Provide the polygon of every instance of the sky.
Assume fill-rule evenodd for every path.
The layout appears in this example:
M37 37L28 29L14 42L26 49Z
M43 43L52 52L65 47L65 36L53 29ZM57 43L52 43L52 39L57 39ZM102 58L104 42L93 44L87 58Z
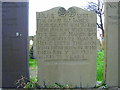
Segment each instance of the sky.
M70 7L75 6L79 7L83 7L87 5L87 2L94 1L92 2L97 2L97 0L29 0L29 36L33 36L36 35L36 12L40 12L48 10L52 8L60 6L65 8L68 9Z

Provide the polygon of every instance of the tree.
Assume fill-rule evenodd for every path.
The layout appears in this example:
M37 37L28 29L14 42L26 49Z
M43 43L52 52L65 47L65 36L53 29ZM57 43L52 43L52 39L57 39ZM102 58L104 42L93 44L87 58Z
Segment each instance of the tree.
M86 9L90 11L94 11L98 16L99 17L99 21L96 23L98 28L100 28L102 31L102 35L104 39L104 30L103 23L103 19L102 15L104 15L104 4L103 0L97 0L97 3L93 2L88 2L88 5L83 9Z

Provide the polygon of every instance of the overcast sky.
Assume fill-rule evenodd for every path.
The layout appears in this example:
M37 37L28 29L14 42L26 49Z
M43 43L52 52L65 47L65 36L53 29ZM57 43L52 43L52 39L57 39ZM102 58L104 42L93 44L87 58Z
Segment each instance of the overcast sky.
M87 2L94 1L95 2L98 0L29 0L29 36L32 36L36 34L36 12L40 12L48 10L52 8L60 6L65 8L68 9L70 7L74 6L81 7L86 6ZM36 1L38 2L35 2Z

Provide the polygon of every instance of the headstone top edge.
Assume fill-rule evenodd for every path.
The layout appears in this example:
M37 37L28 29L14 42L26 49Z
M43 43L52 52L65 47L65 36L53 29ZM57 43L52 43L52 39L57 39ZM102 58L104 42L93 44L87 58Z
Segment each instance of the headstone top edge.
M55 7L48 10L43 11L39 12L39 11L35 13L45 13L49 12L54 11L54 10L59 11L60 8L62 8L67 11L71 9L75 9L76 11L80 11L90 13L94 13L96 12L86 10L79 7L74 6L70 7L66 10L64 7L60 6L59 7Z
M105 0L104 2L106 3L107 2L120 2L120 0Z

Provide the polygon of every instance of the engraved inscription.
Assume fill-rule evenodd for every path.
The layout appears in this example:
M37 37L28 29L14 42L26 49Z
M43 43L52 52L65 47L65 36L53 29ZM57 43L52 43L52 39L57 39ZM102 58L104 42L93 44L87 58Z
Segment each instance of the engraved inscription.
M49 61L87 61L96 50L96 23L92 21L91 16L93 15L86 13L76 13L76 9L72 7L67 10L67 16L66 14L66 10L63 8L59 8L58 11L58 15L53 14L49 14L49 16L45 17L47 18L41 17L46 15L42 15L39 19L38 17L37 24L38 25L37 32L37 40L38 46L37 44L38 55L40 59L40 60ZM91 22L90 20L88 19L91 19ZM65 17L60 17L63 16Z

